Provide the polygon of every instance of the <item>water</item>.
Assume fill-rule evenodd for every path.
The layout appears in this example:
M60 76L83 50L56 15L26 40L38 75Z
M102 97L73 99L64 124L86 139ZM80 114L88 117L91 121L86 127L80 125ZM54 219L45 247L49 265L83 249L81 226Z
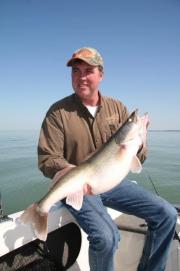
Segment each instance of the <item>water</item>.
M28 205L42 196L47 190L50 183L48 179L44 177L38 169L37 164L37 153L38 131L4 131L0 133L0 189L2 197L3 203L3 207L6 213L12 213L24 209Z
M149 179L151 178L156 188L158 194L166 199L172 203L180 204L180 131L150 131L148 137L148 147L149 151L148 154L148 158L144 164L142 174L138 175L133 174L133 179L137 180L139 184L144 186L151 191L155 192L152 184ZM132 176L132 174L129 175Z
M4 211L8 214L24 209L26 207L34 201L39 199L49 188L50 181L42 175L37 166L37 146L39 131L0 131L0 190L2 195ZM148 140L149 144L149 155L143 167L143 171L139 175L133 174L129 174L129 178L135 180L140 184L153 191L153 187L149 179L149 175L154 183L159 194L172 203L180 204L180 132L176 131L150 131Z

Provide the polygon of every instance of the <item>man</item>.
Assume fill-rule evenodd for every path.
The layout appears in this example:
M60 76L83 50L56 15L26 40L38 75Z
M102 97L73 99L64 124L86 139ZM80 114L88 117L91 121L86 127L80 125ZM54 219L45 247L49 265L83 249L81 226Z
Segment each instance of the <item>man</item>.
M93 48L85 47L77 50L66 65L72 67L72 86L75 93L57 102L50 107L43 122L40 134L38 149L39 167L45 176L56 180L77 165L89 155L96 151L118 128L128 117L128 111L125 105L119 101L111 98L105 97L99 92L99 85L103 78L104 72L104 66L102 56ZM110 207L128 214L132 214L145 219L148 224L148 231L142 257L137 271L161 271L165 270L168 252L174 234L177 217L175 209L167 202L163 199L147 191L143 188L125 179L122 183L110 191L97 196L91 195L91 191L90 187L84 187L84 195L83 205L80 211L75 210L63 201L66 206L76 219L79 224L88 235L89 245L89 263L91 271L114 271L113 259L114 253L118 245L119 237L119 233L116 226L107 212L105 207ZM143 145L139 147L138 156L142 162L145 160L147 151Z

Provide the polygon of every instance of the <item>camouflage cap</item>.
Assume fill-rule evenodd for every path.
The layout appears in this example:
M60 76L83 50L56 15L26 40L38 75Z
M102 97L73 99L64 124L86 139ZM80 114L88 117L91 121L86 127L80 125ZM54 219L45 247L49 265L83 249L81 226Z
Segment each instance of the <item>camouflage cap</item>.
M100 54L96 49L89 47L83 47L74 52L71 58L67 63L67 66L72 66L73 62L79 59L84 61L90 65L95 66L99 66L103 68L104 67L103 60Z

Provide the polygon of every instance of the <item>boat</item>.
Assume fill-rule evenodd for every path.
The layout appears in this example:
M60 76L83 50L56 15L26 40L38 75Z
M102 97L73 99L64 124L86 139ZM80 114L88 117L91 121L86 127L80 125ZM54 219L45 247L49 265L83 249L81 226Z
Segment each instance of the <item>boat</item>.
M48 219L48 237L46 242L42 242L36 238L30 225L22 225L18 219L23 211L18 212L7 216L3 214L1 209L0 220L0 271L10 271L50 270L87 271L89 270L88 258L88 245L87 236L79 226L73 217L63 205L62 203L58 203L51 208ZM145 221L134 216L124 214L108 208L107 210L118 227L121 232L121 242L119 243L119 247L115 255L115 271L136 271L142 251L147 229ZM176 230L176 234L172 244L167 264L166 271L180 271L180 206L175 206L179 213Z

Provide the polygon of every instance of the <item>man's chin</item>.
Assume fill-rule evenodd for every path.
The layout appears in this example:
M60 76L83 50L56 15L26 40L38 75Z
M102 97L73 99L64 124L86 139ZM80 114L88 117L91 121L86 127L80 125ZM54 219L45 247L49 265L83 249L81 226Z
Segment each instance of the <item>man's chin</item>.
M83 99L87 99L88 98L90 94L89 91L85 90L80 90L82 91L78 91L78 93L77 93L80 98Z

